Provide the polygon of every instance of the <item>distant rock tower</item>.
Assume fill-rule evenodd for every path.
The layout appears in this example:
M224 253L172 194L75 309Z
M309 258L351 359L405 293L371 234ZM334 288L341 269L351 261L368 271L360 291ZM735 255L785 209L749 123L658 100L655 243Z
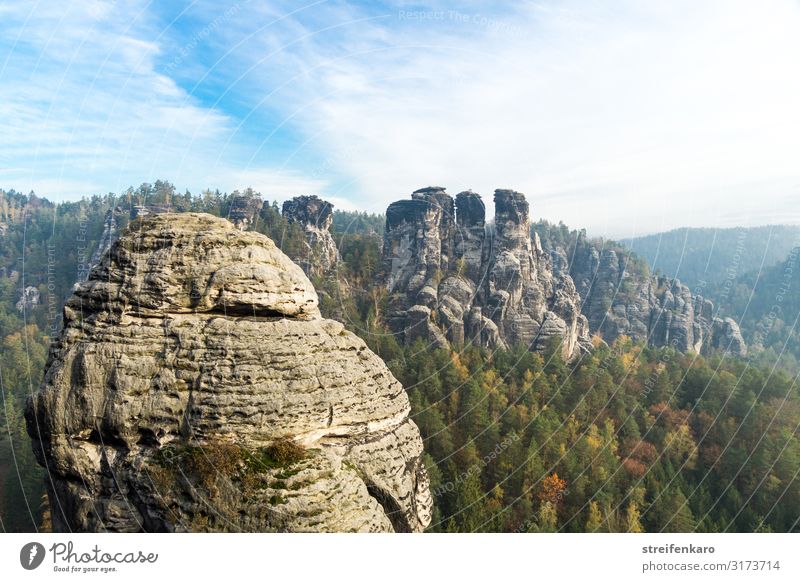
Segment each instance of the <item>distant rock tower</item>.
M711 301L695 293L678 279L655 275L637 269L633 260L623 249L607 247L603 240L590 240L583 234L579 234L573 249L558 247L549 249L560 269L568 270L581 297L582 312L587 318L591 331L610 343L622 335L655 347L671 347L679 351L706 354L722 351L739 356L746 356L747 348L736 320L715 316L715 307Z
M228 214L229 220L240 230L247 230L251 227L262 208L264 203L260 196L246 193L234 196L231 202Z
M283 202L282 215L290 222L299 224L303 229L306 237L307 253L305 257L299 257L295 258L308 276L321 276L327 274L335 268L339 259L339 252L330 230L333 218L333 205L326 201L315 196L299 196Z

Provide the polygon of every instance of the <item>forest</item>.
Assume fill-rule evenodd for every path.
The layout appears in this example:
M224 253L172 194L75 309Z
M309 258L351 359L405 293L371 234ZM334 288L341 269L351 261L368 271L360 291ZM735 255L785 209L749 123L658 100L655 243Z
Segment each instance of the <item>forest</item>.
M569 363L562 360L557 344L538 355L521 348L493 352L468 346L452 350L432 350L423 343L401 346L382 321L387 295L375 282L380 265L382 216L336 211L333 230L343 260L335 275L315 280L324 316L341 320L381 356L409 393L413 418L422 432L435 509L432 532L743 532L800 532L800 406L796 370L783 359L800 349L792 328L780 327L786 351L769 341L749 359L679 353L668 348L652 349L622 337L610 346L595 336L593 352ZM3 531L47 531L49 523L43 471L34 461L22 413L26 397L40 385L50 343L58 334L61 305L83 273L100 237L107 210L169 202L177 211L202 211L226 217L233 195L214 191L178 193L168 182L156 182L122 193L57 204L29 195L0 191L0 336L1 426L6 428L0 438L0 521ZM253 228L271 237L292 258L303 254L303 232L284 220L275 201L266 202ZM760 284L769 296L779 292L788 267L777 265ZM35 309L17 309L21 291L34 286L41 297ZM771 312L766 300L743 325L756 329ZM787 322L798 309L796 294L781 304L780 321ZM554 228L550 236L566 236L569 230ZM730 301L745 301L743 287Z
M800 227L791 225L768 225L759 227L713 228L680 228L663 233L622 240L622 244L647 261L653 268L671 277L676 277L692 288L702 287L710 298L716 299L729 287L730 282L748 273L759 271L783 261L794 247L800 245Z

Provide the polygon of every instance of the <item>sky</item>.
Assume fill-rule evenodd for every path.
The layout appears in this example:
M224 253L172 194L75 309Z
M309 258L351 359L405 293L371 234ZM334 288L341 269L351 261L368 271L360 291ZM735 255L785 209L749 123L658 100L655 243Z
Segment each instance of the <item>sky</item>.
M575 0L512 2L363 2L317 1L161 2L138 0L63 2L11 0L0 5L0 188L36 193L57 201L117 191L162 178L184 190L255 188L270 200L317 193L341 208L378 212L424 185L444 186L451 195L468 188L483 195L490 212L493 189L510 188L527 194L533 219L559 220L595 235L624 237L681 227L800 223L800 0L670 0Z

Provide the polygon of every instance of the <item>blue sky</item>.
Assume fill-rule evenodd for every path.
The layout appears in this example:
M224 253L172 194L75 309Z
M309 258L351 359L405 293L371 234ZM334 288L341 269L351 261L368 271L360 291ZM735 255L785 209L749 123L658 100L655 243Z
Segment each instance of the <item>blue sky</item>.
M599 235L623 236L687 225L719 226L800 221L800 4L797 0L619 1L522 1L502 10L493 2L232 2L157 2L118 0L73 3L12 1L0 4L0 186L60 199L116 191L161 177L190 190L255 187L272 200L313 192L333 200L340 207L379 211L422 185L443 185L453 194L468 187L490 199L493 188L513 188L528 194L534 216L563 221Z

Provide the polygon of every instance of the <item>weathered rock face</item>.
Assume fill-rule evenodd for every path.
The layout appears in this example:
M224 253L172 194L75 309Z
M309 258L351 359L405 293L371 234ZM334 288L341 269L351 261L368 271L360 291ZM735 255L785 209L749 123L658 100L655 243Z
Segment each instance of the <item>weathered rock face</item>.
M624 334L638 341L645 341L652 346L670 346L682 351L705 353L722 350L737 355L745 355L746 347L736 322L730 318L722 319L715 317L712 302L695 293L676 279L652 276L631 267L633 262L628 254L622 254L611 248L604 248L602 243L587 240L581 235L572 250L560 248L551 249L554 264L558 264L561 270L568 269L581 298L581 308L588 321L591 331L600 335L609 342ZM573 259L568 266L567 255Z
M27 401L26 418L38 461L49 470L48 490L56 531L421 531L430 521L431 501L418 429L409 418L409 401L401 385L365 343L337 322L320 318L315 290L302 271L261 234L240 231L228 221L202 214L155 215L132 224L65 305L63 335L51 351L42 388Z
M334 269L339 259L339 252L330 230L333 218L333 205L315 196L300 196L284 202L282 210L283 216L290 222L298 223L304 230L308 251L306 256L297 260L305 272L310 276L319 276L327 274Z
M747 346L737 322L733 319L728 317L724 318L713 318L713 323L710 346L713 351L718 351L729 352L735 355L743 356L747 354Z
M528 203L522 194L508 190L496 190L495 195L495 228L486 228L484 205L479 196L471 191L459 193L455 201L439 187L429 187L414 192L412 199L395 202L388 207L383 249L384 280L390 296L388 315L389 326L407 342L422 338L439 347L471 343L487 347L501 347L511 344L528 346L534 350L542 350L553 337L561 340L563 355L572 357L589 344L587 322L580 313L579 298L568 273L554 273L549 256L544 253L537 239L531 239Z
M252 226L263 206L263 200L258 196L254 194L242 194L232 198L228 214L229 220L240 230L247 230Z
M469 191L458 193L455 202L456 210L456 219L457 227L455 235L455 252L463 263L462 267L466 277L475 281L480 281L485 275L483 267L485 262L484 251L484 244L486 236L485 206L479 195Z

